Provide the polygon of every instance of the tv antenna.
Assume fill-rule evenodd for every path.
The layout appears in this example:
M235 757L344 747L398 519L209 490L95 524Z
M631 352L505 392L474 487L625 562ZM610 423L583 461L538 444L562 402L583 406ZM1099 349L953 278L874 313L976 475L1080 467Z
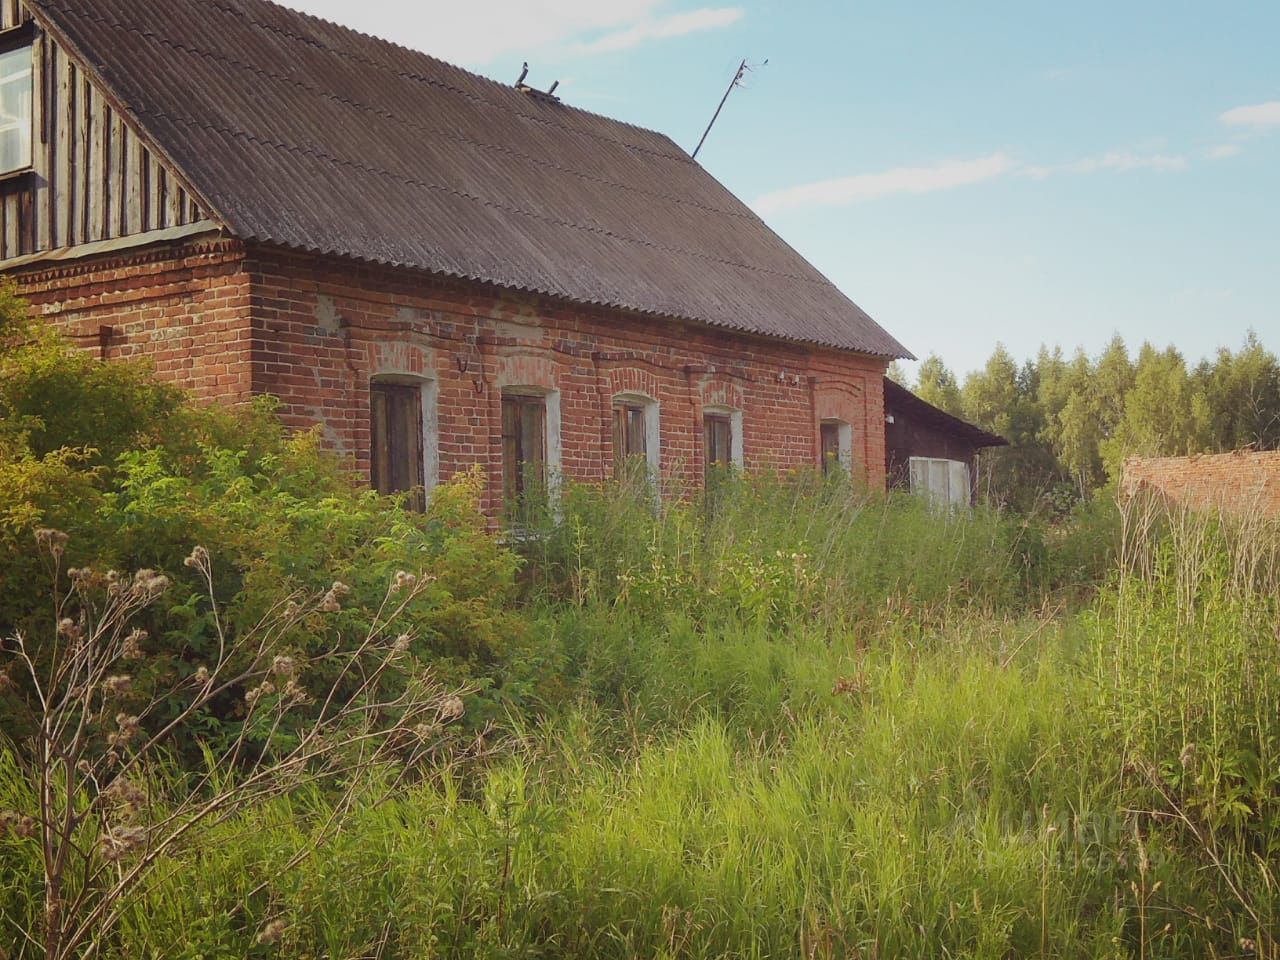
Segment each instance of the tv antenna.
M692 160L697 157L733 90L741 86L747 74L755 70L744 57L740 63L713 116L692 154ZM758 66L765 66L769 62L767 58Z
M522 63L522 70L514 87L521 92L533 96L534 98L559 102L559 98L554 95L560 84L559 80L555 81L548 90L544 91L533 88L524 82L529 73L529 65L527 61Z

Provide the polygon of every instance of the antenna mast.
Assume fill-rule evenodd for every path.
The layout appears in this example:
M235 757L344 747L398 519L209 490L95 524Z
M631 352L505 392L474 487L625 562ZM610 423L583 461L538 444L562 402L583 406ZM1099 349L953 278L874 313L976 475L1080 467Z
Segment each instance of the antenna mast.
M692 160L696 158L718 118L733 89L739 85L747 70L747 61L744 57L740 64L720 103L692 155Z

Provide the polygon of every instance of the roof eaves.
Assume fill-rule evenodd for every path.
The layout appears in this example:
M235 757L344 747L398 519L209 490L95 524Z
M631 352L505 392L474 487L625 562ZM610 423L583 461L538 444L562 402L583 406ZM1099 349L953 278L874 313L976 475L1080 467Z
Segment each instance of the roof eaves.
M393 270L404 270L450 280L476 283L512 293L547 298L581 306L620 311L648 318L693 324L746 337L756 337L764 340L843 351L873 358L887 360L912 358L888 353L859 344L840 344L812 338L769 333L731 325L722 321L690 315L667 313L617 300L580 298L562 291L499 281L489 277L426 267L415 263L377 259L348 252L335 248L295 245L269 237L248 235L236 238L247 242L300 254L331 258Z
M983 448L1009 446L1010 442L1002 436L985 430L924 400L908 389L886 377L884 383L887 402L897 403L926 418L942 428L959 435L970 441L976 447Z

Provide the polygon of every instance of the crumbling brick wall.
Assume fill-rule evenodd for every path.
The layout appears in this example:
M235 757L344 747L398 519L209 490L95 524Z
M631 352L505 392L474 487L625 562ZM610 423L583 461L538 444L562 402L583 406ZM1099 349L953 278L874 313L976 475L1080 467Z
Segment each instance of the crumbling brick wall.
M1235 510L1256 510L1267 516L1280 518L1280 451L1237 451L1228 454L1161 458L1129 458L1124 464L1122 490L1126 496L1145 491L1160 491L1174 501L1195 507Z

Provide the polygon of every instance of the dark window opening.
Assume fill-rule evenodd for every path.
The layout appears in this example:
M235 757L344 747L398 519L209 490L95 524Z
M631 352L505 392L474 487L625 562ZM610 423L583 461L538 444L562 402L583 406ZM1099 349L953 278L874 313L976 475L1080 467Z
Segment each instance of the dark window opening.
M723 468L732 464L733 425L731 417L726 414L707 414L704 418L705 442L705 462L708 473L717 468Z
M613 444L615 476L620 476L626 464L647 456L646 412L644 406L637 403L623 402L615 405L613 412Z
M502 400L503 484L504 497L508 505L514 505L527 493L546 489L546 399L540 396L507 395Z
M372 383L371 388L371 477L373 488L384 495L413 491L410 504L415 510L425 507L422 391L420 386L388 383Z
M840 424L833 422L823 422L820 426L821 466L823 474L828 474L840 468L841 464L840 436Z

